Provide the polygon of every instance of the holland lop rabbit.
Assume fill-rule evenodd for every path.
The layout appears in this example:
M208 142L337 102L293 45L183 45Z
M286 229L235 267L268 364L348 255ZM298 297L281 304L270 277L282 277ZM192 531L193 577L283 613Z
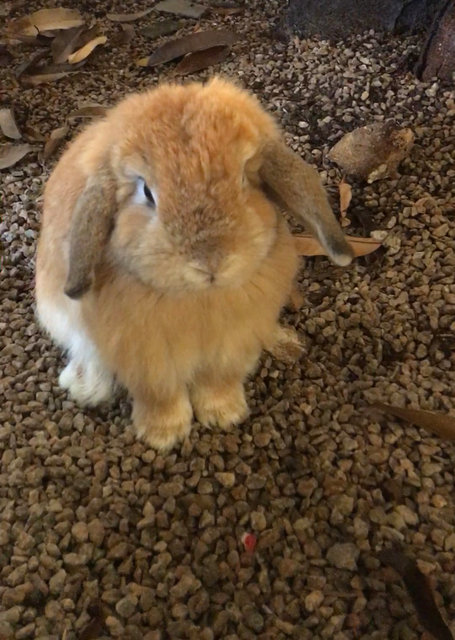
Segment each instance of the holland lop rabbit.
M36 296L38 317L43 326L70 357L58 380L78 403L94 405L111 397L115 379L127 388L133 399L133 420L138 436L157 450L170 448L189 433L194 413L201 423L225 428L244 420L248 412L243 386L245 378L254 368L263 349L275 341L279 312L289 296L298 261L292 237L274 201L279 202L308 226L336 264L347 265L353 257L330 207L316 171L285 146L279 128L251 94L217 77L206 84L164 85L126 98L78 136L62 156L45 188L43 220L37 255Z

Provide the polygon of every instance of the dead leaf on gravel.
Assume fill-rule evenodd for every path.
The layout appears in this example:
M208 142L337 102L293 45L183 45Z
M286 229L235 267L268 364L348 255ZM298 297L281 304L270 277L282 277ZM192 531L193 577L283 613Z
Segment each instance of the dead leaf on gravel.
M233 2L229 0L216 0L210 4L211 11L222 15L235 15L243 12L244 8Z
M231 46L237 39L237 35L231 31L223 29L221 30L212 30L196 32L182 37L182 38L170 40L158 48L149 56L141 59L135 63L139 66L147 66L149 67L168 62L187 54L209 49L216 47Z
M46 56L46 51L40 51L32 55L30 59L20 64L15 70L15 77L20 78L26 71L30 71L35 68L37 68L37 63L41 60Z
M63 142L67 135L69 131L69 127L65 125L56 129L52 131L45 145L42 156L44 160L49 159L57 150Z
M399 550L391 550L387 549L380 552L379 557L381 561L395 569L400 575L412 600L422 626L437 640L454 640L452 633L442 617L441 613L435 601L434 594L428 578L420 570L415 560L408 557Z
M188 0L164 0L153 7L154 10L159 11L176 14L185 17L198 19L209 9L207 7Z
M326 253L316 238L309 234L302 233L304 234L294 234L294 237L298 255L306 256L308 257L313 256L326 255ZM345 237L352 249L355 257L363 256L371 253L378 249L382 243L372 238L364 238L345 235Z
M0 108L0 128L5 136L11 139L18 140L21 138L21 134L18 128L14 116L14 111L10 108Z
M38 73L31 75L23 75L21 78L21 84L25 87L33 87L52 82L54 82L63 78L71 73L68 71L61 71L59 72Z
M101 35L96 37L75 52L68 56L68 62L71 64L76 64L84 60L93 52L96 47L100 45L104 45L107 41L107 37L105 35Z
M85 105L73 112L67 117L69 121L80 118L88 118L103 117L106 115L108 108L102 105Z
M347 211L349 207L352 197L352 189L350 184L346 182L343 178L338 186L339 190L340 209L341 221L341 227L349 226L351 222L347 215Z
M174 69L174 73L180 75L186 75L194 73L219 63L225 60L229 54L230 47L226 46L218 46L188 54L183 59Z
M78 42L82 33L84 30L84 26L80 26L65 30L61 30L51 43L51 49L54 63L63 63L67 61L69 56L78 46Z
M7 34L11 36L35 36L40 33L57 29L68 29L82 25L84 21L79 11L66 8L51 8L49 9L42 9L31 14L11 21L7 26Z
M106 18L110 20L110 21L124 23L128 22L132 22L144 17L153 11L155 7L151 7L141 11L133 13L125 14L116 14L110 13L106 15Z
M387 414L399 418L433 433L446 440L455 440L455 417L450 415L417 409L398 407L381 403L373 403L371 407Z
M0 145L0 170L5 169L11 167L21 160L27 154L33 150L32 146L28 144L21 144L17 145L9 143L8 144Z
M141 35L147 38L154 39L164 36L173 34L183 27L187 24L182 20L168 19L163 21L155 23L140 30Z
M365 179L370 183L380 179L395 175L399 164L409 153L414 141L414 135L410 128L399 129L395 122L390 121L378 122L357 129L343 136L332 148L328 155L329 159L336 163L349 174Z

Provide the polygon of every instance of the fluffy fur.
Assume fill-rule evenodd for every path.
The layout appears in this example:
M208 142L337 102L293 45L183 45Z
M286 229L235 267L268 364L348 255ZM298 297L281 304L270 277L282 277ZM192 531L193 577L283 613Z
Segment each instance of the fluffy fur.
M261 189L262 152L267 142L281 140L276 125L251 95L217 78L206 85L162 86L145 93L132 95L113 108L103 120L89 126L66 150L49 180L45 192L43 222L37 257L36 299L39 319L55 341L68 351L70 360L59 381L79 403L95 404L111 396L114 376L133 396L133 419L138 435L150 445L165 450L189 433L193 412L202 423L226 428L243 420L248 412L242 383L254 368L262 350L275 342L279 312L289 294L298 263L293 241L283 219ZM140 199L144 183L155 194L156 207Z

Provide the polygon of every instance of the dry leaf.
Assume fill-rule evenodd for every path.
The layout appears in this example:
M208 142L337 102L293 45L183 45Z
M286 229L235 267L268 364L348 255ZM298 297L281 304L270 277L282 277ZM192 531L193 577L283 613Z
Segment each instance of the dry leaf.
M31 75L25 75L21 77L21 84L26 87L34 87L43 84L56 81L63 78L67 76L71 72L65 71L59 72L38 73Z
M217 0L211 3L210 7L213 12L224 15L235 15L243 12L244 8L229 0Z
M107 41L107 37L103 35L98 36L70 55L68 57L68 62L71 64L76 64L86 59L93 51L97 46L105 44Z
M164 63L193 52L209 49L214 47L231 46L237 39L236 34L231 31L222 29L223 30L211 30L198 32L190 34L178 39L174 39L167 42L155 50L149 57L143 58L137 61L138 66L153 66Z
M13 109L9 108L0 108L0 128L5 136L11 139L17 140L21 138L21 134L19 130L15 121Z
M15 70L15 78L19 78L27 71L31 71L35 68L37 68L37 62L42 59L46 56L46 51L39 51L34 54L30 59L20 64Z
M16 145L9 143L8 144L0 145L0 170L5 169L11 167L21 160L28 153L33 150L32 146L28 144L22 144Z
M14 37L21 36L35 36L40 33L57 29L68 29L82 25L84 21L80 13L75 10L64 8L52 8L50 9L42 9L24 17L13 20L7 25L7 34Z
M147 15L152 12L155 7L152 7L135 13L125 14L113 14L111 13L106 15L106 18L114 22L118 22L122 23L135 21Z
M156 39L160 37L173 34L186 25L183 20L168 19L163 21L155 23L149 26L145 27L141 30L141 35L148 38L152 39Z
M197 72L211 66L219 63L225 60L229 54L229 46L218 46L188 54L183 59L174 69L175 74L186 75Z
M65 126L55 129L50 135L45 145L43 152L43 159L46 160L50 158L57 150L60 146L66 137L69 131L69 127L65 125Z
M397 407L381 403L373 403L372 407L382 412L402 419L433 433L446 440L455 440L455 417L440 413L416 409Z
M326 253L316 238L315 238L310 234L295 234L294 237L298 255L307 256L311 256L326 255ZM363 256L371 253L380 247L382 243L372 238L365 238L349 236L346 235L345 237L353 251L355 257Z
M414 141L414 133L409 129L399 129L393 121L386 121L371 124L357 129L343 136L339 142L330 150L328 157L349 174L364 178L370 183L380 179L395 175L399 164L409 153Z
M84 30L84 26L79 26L66 30L62 30L53 40L51 44L51 49L54 63L63 63L67 61L70 54L78 47L78 43L81 35Z
M190 18L199 18L207 11L207 7L188 0L165 0L154 6L154 10L175 14Z
M435 601L433 592L428 579L420 570L416 562L398 550L383 550L379 555L380 559L383 563L391 566L399 573L412 600L420 621L425 630L429 632L436 640L454 640L449 628L443 619Z
M108 107L100 105L86 105L81 107L75 111L69 114L70 115L66 118L70 121L80 118L98 118L103 117L107 114Z

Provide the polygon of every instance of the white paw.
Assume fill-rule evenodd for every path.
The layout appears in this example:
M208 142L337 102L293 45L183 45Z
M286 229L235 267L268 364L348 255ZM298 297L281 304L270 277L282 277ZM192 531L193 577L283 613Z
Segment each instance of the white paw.
M59 378L59 385L63 388L68 390L72 398L81 406L93 406L108 400L112 397L114 389L114 383L112 375L98 363L90 362L86 364L77 363L75 360L71 360L67 366L61 372Z

